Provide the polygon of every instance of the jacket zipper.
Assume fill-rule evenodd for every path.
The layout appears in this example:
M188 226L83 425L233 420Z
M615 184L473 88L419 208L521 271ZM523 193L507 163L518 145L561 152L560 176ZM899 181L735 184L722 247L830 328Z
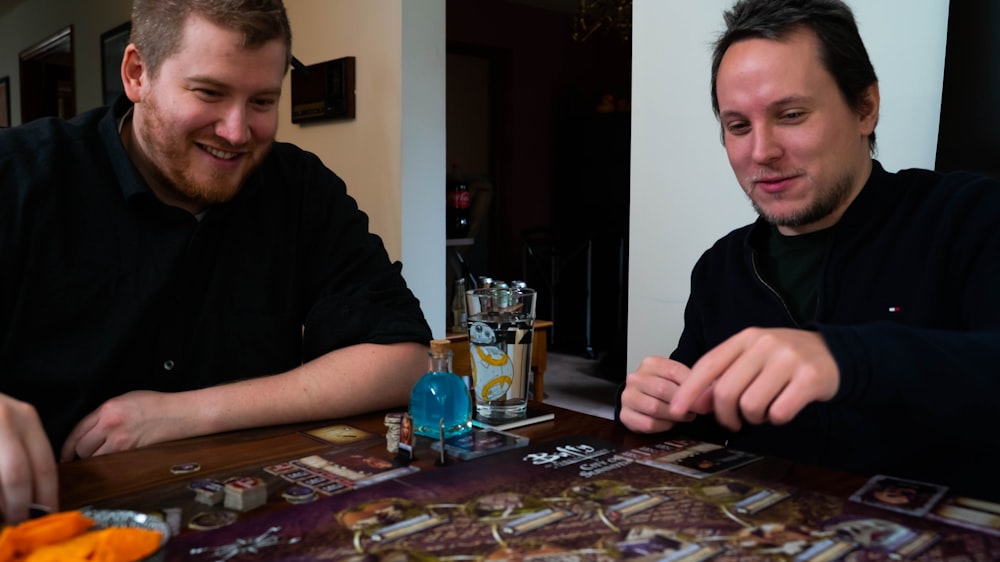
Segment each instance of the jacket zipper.
M802 328L791 312L787 304L783 298L762 276L759 272L755 251L750 251L751 266L754 274L757 280L763 285L778 299L785 311L787 316L795 328Z

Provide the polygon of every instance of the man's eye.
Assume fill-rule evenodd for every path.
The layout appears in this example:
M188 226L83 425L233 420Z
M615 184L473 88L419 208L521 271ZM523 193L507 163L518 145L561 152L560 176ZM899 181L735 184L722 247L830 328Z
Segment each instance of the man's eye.
M737 135L745 134L749 129L749 125L746 123L739 122L735 123L731 123L727 125L727 130L730 134Z

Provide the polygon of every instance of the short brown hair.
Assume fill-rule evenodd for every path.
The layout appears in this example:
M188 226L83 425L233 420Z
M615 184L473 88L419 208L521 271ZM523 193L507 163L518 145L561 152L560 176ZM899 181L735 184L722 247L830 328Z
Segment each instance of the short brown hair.
M256 47L275 39L283 39L286 47L286 69L291 60L291 30L282 0L134 0L132 8L131 33L130 42L134 43L148 68L151 75L155 76L164 60L179 50L184 26L189 16L198 15L217 25L241 32L243 36L241 47Z

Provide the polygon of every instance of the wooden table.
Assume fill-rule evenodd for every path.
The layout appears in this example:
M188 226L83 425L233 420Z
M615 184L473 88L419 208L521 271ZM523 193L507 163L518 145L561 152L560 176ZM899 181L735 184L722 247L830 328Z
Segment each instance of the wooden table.
M553 322L549 320L535 319L533 326L531 359L532 379L532 390L534 400L540 402L544 401L544 376L547 366L547 349L548 329L553 326ZM446 337L451 343L451 349L453 353L453 367L456 373L462 376L471 375L471 360L468 332L447 332Z
M263 467L330 450L332 446L308 437L303 430L343 423L384 437L384 412L346 419L266 428L194 438L59 465L62 509L88 507L156 512L168 506L182 509L184 520L206 507L195 502L187 484L201 478L260 473ZM469 474L476 464L486 467L511 456L490 457L438 466L425 438L419 438L414 464L421 471L381 485L342 492L319 502L297 506L282 501L280 489L269 489L269 503L241 516L239 522L216 533L185 530L167 545L166 560L214 560L223 558L190 555L192 545L201 549L207 540L214 549L248 533L245 528L285 525L288 531L311 541L314 548L356 549L359 543L358 535L345 534L346 529L315 528L316 521L330 521L331 516L361 498L378 498L385 488L413 490L425 502L448 505L447 492L421 496L421 486L411 478L432 477L438 486L470 486ZM788 500L772 508L757 522L780 522L788 514L813 512L817 505L846 505L870 517L898 522L918 531L928 529L941 533L940 545L913 560L930 561L947 555L954 559L997 559L1000 555L1000 538L901 515L846 502L846 498L865 482L866 478L774 458L767 458L723 474L720 482L738 480L794 489L802 501ZM512 430L531 439L531 447L546 451L560 449L543 445L565 439L576 444L584 435L613 443L617 452L661 443L664 437L633 434L611 421L541 403L533 406L556 413L554 420ZM677 494L663 509L697 509L698 502L668 483L681 481L682 486L697 486L697 479L635 466L657 474L651 476ZM493 473L495 491L497 477L510 479L502 489L529 494L517 472ZM171 465L196 462L202 467L198 474L171 474ZM723 552L717 560L769 560L768 556L747 556L743 553ZM364 445L371 454L391 458L381 438ZM720 530L731 533L740 516L723 517L715 511ZM441 533L459 533L437 538L447 544L463 536L461 531L443 529ZM597 474L591 480L598 482L614 482L615 475ZM367 536L364 548L391 548L393 544L376 544ZM258 556L233 560L273 560L263 551ZM818 504L812 502L811 495L823 494ZM523 457L514 460L524 466Z
M385 436L384 412L350 418L270 427L198 437L70 462L59 465L61 508L70 509L92 505L153 511L162 507L158 502L166 493L159 489L189 482L199 476L171 474L170 468L175 465L194 462L200 465L200 476L237 471L329 450L331 446L306 436L306 430L337 424L345 424L380 435ZM510 432L528 437L532 443L552 441L582 435L610 441L626 448L638 447L659 441L662 437L637 434L610 420L543 403L531 402L532 407L556 413L554 420L518 428ZM766 473L783 483L845 496L856 490L866 479L821 468L775 459L740 469L749 474ZM429 441L420 438L415 464L422 469L435 470L436 455L426 447ZM389 456L382 440L371 449Z
M59 466L61 508L69 509L92 505L143 510L158 510L162 505L156 502L169 493L157 489L190 482L193 478L191 474L173 475L169 469L174 465L195 462L201 466L199 475L229 472L299 457L330 449L330 445L304 435L305 430L337 424L346 424L380 435L385 435L384 412L345 419L279 426L205 436L158 444L153 446L66 463ZM644 439L607 420L545 404L531 403L540 409L557 413L555 420L516 429L516 433L535 441L556 439L583 433L610 440L640 444ZM425 446L419 450L415 464L423 469L434 469L434 456ZM385 454L385 444L383 440L372 449Z

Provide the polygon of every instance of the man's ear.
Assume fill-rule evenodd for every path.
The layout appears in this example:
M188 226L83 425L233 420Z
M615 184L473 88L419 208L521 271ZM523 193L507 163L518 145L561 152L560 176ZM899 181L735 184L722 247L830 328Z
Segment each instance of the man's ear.
M126 48L123 57L121 67L121 75L125 93L134 104L140 101L143 86L148 79L147 69L140 54L136 49L134 44L129 44Z
M873 132L878 121L880 105L880 96L878 82L873 82L866 90L864 96L864 100L859 110L860 124L862 129L861 132L863 136L868 136Z

